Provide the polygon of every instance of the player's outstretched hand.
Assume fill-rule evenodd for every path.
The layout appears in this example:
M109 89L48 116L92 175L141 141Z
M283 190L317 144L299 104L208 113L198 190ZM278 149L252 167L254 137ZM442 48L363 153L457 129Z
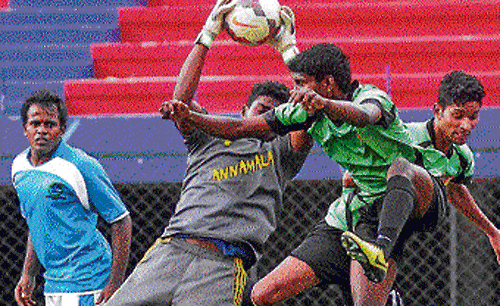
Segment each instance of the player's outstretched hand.
M308 114L312 115L316 113L316 111L320 110L324 108L323 100L316 92L310 89L303 87L292 89L291 94L290 102L293 104L300 104L304 110L308 112Z
M210 49L211 46L216 37L219 35L223 28L224 20L225 15L226 15L233 10L238 0L217 0L217 1L206 21L204 25L195 42L195 43L199 43Z
M496 234L492 236L489 236L489 238L492 248L493 248L496 255L497 261L497 262L500 266L500 232L496 230Z
M296 45L296 36L295 17L293 11L287 6L282 6L280 11L280 15L282 24L281 25L280 30L277 35L269 40L268 43L279 52L282 56L286 64L288 62L299 53L299 51Z
M32 279L25 278L21 278L15 289L15 293L14 293L16 301L18 306L33 306L38 304L33 300L32 299L32 294L34 290L35 286L35 282L34 278Z

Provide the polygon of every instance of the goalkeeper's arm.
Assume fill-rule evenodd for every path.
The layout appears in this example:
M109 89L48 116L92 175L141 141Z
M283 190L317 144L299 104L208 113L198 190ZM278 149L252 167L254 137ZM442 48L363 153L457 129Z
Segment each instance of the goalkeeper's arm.
M216 137L224 138L233 140L243 138L257 138L267 140L274 138L277 135L284 135L291 132L306 130L310 127L315 118L314 116L308 116L306 112L299 106L295 106L288 104L283 104L260 115L248 117L237 118L226 116L213 116L189 110L184 104L178 101L170 101L169 111L172 119L178 122L182 122L191 124L203 130L207 133Z

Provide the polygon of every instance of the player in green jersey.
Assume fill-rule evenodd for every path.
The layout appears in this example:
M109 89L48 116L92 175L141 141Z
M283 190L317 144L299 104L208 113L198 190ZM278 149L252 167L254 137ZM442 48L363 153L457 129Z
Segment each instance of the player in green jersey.
M466 186L470 182L474 169L474 157L466 142L473 129L478 123L480 110L485 93L482 85L476 78L461 71L455 71L446 75L441 82L438 102L433 106L434 117L426 122L410 123L407 127L415 141L421 148L414 164L398 157L388 174L387 192L383 200L370 207L370 213L365 214L357 225L355 233L347 232L343 234L344 245L353 258L370 266L369 259L394 257L398 259L402 244L415 230L417 223L431 229L446 215L448 208L448 200L459 211L487 235L496 254L497 260L500 265L500 232L480 210ZM374 291L388 290L394 279L390 279L381 285L360 280L358 289L354 294L354 300L366 305Z
M368 206L376 199L382 197L385 191L387 171L395 159L402 156L409 160L415 159L413 144L410 136L399 117L397 109L386 93L372 85L360 84L356 81L352 81L349 61L341 49L331 44L319 44L299 54L288 63L295 85L290 102L277 107L259 116L244 119L213 117L190 111L180 102L170 101L164 106L175 120L186 120L213 135L225 138L258 137L267 139L296 130L306 129L311 138L324 148L330 158L349 171L356 188L345 188L343 194L333 205L334 213L318 224L299 247L274 270L255 285L252 298L256 305L270 305L295 295L306 288L320 284L339 284L346 296L346 303L351 304L350 291L350 259L341 244L340 235L347 230L352 230L358 219L363 207ZM383 279L388 264L384 262L383 276L377 276Z

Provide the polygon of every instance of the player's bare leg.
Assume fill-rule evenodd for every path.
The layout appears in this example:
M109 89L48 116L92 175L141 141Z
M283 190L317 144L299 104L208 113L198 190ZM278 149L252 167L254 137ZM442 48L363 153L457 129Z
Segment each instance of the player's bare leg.
M369 281L363 271L363 269L357 261L353 260L351 263L351 287L354 304L356 306L385 306L388 298L389 293L393 285L397 270L397 266L394 260L389 259L389 267L385 279L380 283L376 283Z
M319 284L319 280L309 265L293 256L289 256L271 272L257 283L255 285L252 291L252 301L257 305L273 305L296 295L305 289Z

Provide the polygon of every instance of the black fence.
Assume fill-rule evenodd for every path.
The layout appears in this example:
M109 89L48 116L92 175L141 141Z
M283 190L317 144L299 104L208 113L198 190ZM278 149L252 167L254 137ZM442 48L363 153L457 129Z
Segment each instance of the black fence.
M500 271L493 251L486 236L467 220L453 209L449 220L432 234L420 234L413 237L406 246L404 266L400 267L397 282L402 291L405 305L466 305L485 306L500 305ZM290 251L300 243L312 225L324 217L330 203L339 195L341 190L340 181L335 180L325 181L295 181L289 184L286 192L284 210L280 213L278 230L271 236L266 245L266 253L250 272L253 276L262 277L288 255ZM129 273L156 239L160 236L172 213L180 192L180 183L156 183L154 184L125 184L116 186L123 199L129 208L134 222L132 248ZM20 213L18 201L13 188L9 186L0 186L0 231L2 256L0 262L3 287L0 297L0 305L15 305L13 292L21 272L24 256L27 233L26 224ZM470 188L479 205L485 213L496 225L500 225L500 179L481 179L474 182ZM312 288L285 302L281 305L342 305L341 292L334 286L327 288ZM43 306L42 284L43 280L40 275L35 296L39 304ZM108 228L104 223L100 223L100 228L108 235Z

